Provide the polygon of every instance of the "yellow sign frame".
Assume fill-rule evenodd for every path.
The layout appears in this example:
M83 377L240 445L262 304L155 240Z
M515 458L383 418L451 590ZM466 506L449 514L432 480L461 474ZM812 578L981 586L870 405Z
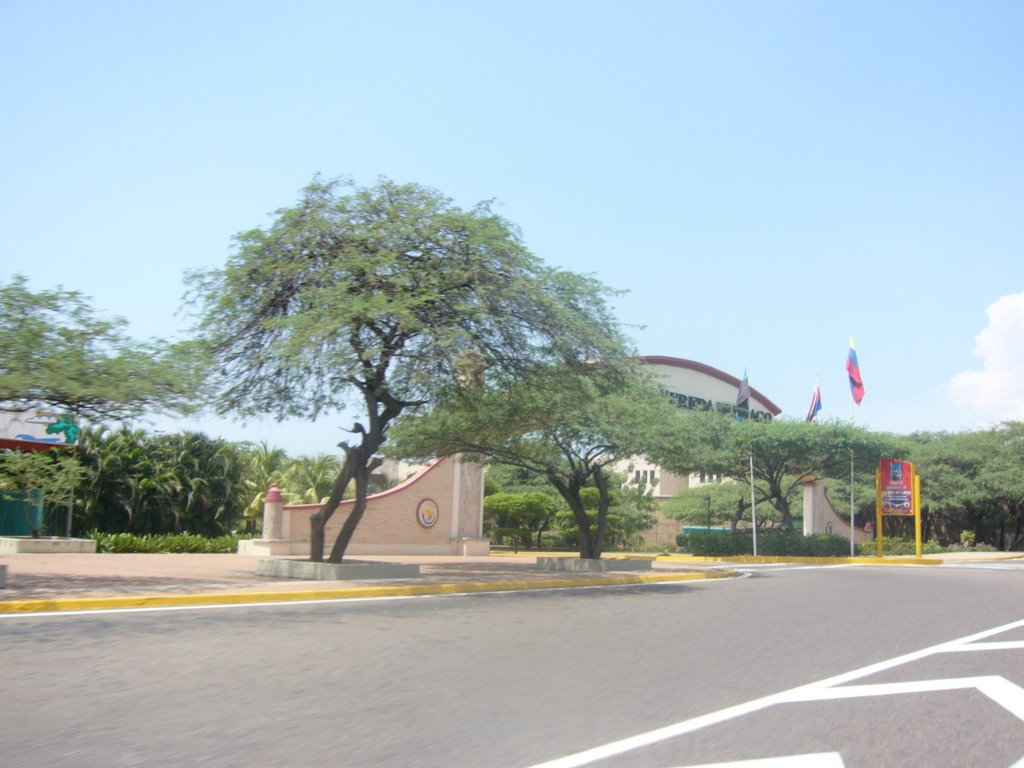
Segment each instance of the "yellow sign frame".
M915 522L915 533L916 555L918 559L922 559L923 549L921 531L921 493L920 476L916 473L916 469L912 469L913 475L913 484L912 501L913 515ZM878 558L883 557L883 532L881 462L876 471L876 548Z

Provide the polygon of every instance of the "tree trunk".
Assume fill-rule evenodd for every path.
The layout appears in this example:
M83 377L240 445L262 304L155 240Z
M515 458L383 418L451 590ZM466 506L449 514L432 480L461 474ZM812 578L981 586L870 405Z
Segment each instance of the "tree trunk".
M594 559L593 540L589 518L587 516L580 494L585 477L578 473L574 475L571 481L567 483L554 471L549 471L546 476L568 505L573 514L579 530L579 550L581 559Z
M794 528L792 518L791 508L788 499L781 493L781 488L776 489L772 488L775 493L775 503L774 505L781 515L781 525L784 531L788 533L793 532Z
M329 559L330 563L338 564L342 562L345 553L357 528L363 517L368 505L369 480L372 472L383 463L381 458L373 458L363 467L357 469L355 474L356 490L356 498L351 512L342 527L332 549Z
M322 508L310 517L310 560L314 562L321 562L323 558L326 525L337 509L351 480L355 473L355 466L358 459L356 450L342 443L346 458L338 477L333 483L331 494Z
M1020 545L1022 537L1022 523L1024 523L1024 517L1022 517L1022 510L1018 509L1017 512L1013 537L1009 546L1009 551L1016 551Z
M607 532L607 525L608 511L611 499L607 479L600 467L596 467L593 474L594 480L599 492L599 497L597 529L592 546L592 559L599 559L602 555Z
M582 502L577 494L575 499L570 501L570 507L574 514L577 524L579 532L579 550L581 559L591 559L595 558L593 537L589 519Z

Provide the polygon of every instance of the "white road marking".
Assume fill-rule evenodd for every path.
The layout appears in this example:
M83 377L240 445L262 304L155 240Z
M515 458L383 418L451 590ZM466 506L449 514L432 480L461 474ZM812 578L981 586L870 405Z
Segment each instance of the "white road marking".
M681 766L677 768L846 768L840 754L832 752L788 756L721 763L707 764L695 766Z
M1020 650L1024 649L1024 641L1002 641L1000 642L973 643L963 647L954 649L950 649L944 652L994 651L1005 650Z
M908 682L829 688L797 695L790 699L790 703L847 699L868 697L969 689L974 688L1005 708L1012 714L1024 721L1024 689L1000 676L980 676L976 677L941 679L931 679Z
M576 768L718 724L765 709L776 704L844 697L843 689L833 690L838 686L926 658L934 654L967 650L971 643L1023 627L1024 619L879 662L816 682L764 697L624 739L532 766L532 768ZM945 683L939 690L949 690L950 682L956 682L955 688L974 687L1024 721L1024 690L1000 677L966 678L956 681L921 681L914 683L901 683L894 686L917 686L916 690L926 691L932 682ZM857 686L861 689L881 691L893 686ZM877 692L869 695L881 695Z

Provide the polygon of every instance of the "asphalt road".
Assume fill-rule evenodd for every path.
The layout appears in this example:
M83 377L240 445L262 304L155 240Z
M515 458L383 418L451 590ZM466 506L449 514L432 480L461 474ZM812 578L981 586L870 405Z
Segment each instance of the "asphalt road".
M0 616L0 667L5 671L0 728L0 763L22 766L263 766L324 764L354 766L686 766L782 757L781 766L1013 766L1024 755L1024 564L1003 563L979 567L769 567L752 569L750 578L663 585L381 600L80 614Z

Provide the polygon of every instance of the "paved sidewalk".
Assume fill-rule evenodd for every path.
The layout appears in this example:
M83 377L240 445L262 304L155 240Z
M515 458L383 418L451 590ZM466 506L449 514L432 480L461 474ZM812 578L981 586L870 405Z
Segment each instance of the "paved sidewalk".
M633 572L572 573L537 569L535 556L494 555L485 557L389 556L356 556L347 561L374 561L419 564L421 576L409 579L318 581L273 578L257 575L257 563L264 557L227 554L20 554L0 556L0 565L7 565L5 588L0 589L0 612L147 605L383 596L638 583L724 576L726 569L719 565L667 561L654 563L651 571Z

